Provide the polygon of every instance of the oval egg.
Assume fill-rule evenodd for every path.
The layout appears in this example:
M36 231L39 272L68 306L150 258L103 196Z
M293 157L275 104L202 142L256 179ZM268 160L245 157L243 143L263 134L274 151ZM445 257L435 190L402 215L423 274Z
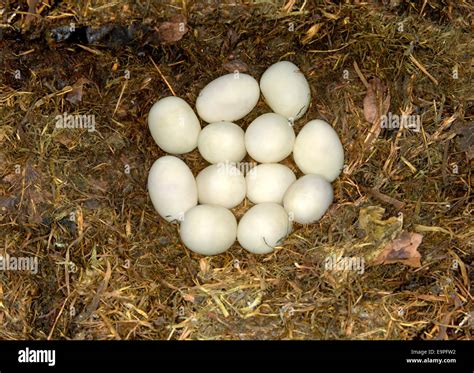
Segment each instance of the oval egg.
M226 208L219 206L205 204L196 206L187 211L181 224L180 229L180 236L182 241L187 248L199 254L206 255L216 255L224 252L233 245L236 239L237 227L237 221L233 214Z
M224 121L235 121L240 119L249 113L256 105L260 95L260 91L258 83L254 78L249 75L241 73L235 73L222 76L212 81L204 87L197 98L196 107L199 116L205 121L209 123Z
M294 172L288 167L282 164L274 163L270 163L266 164L261 164L251 169L246 175L247 191L247 196L250 201L256 204L268 202L272 202L282 204L284 194L288 188L296 179Z
M274 112L295 120L303 116L310 104L311 94L309 85L304 75L296 65L288 61L281 61L270 66L263 74L260 81L260 88L267 103Z
M295 162L301 171L306 174L318 174L324 177L330 182L334 181L342 171L344 164L344 151L338 135L330 124L322 120L312 120L303 127L298 134L294 143L293 156Z
M212 164L215 164L221 162L239 162L245 157L246 153L243 128L231 122L224 122L211 123L204 127L199 136L198 143L198 148L200 153L205 160Z
M258 162L263 163L275 163L280 161L287 157L292 152L295 139L295 134L292 126L288 119L281 115L274 113L266 113L256 118L248 127L245 133L245 143L247 151L252 158Z
M222 206L228 208L233 208L242 202L246 194L246 184L245 179L241 171L236 167L229 163L221 163L208 166L199 173L196 178L199 202L203 204L213 204Z
M191 208L197 205L198 199L197 186L193 175L190 169L183 161L176 157L172 156L164 156L155 161L150 170L148 176L147 187L153 206L160 216L168 221L181 220L186 212Z
M285 210L281 205L274 203L262 203L254 206L245 213L240 220L237 231L237 239L241 246L248 251L257 254L266 254L273 251L291 231L291 222Z
M197 147L198 138L201 128L199 120L190 106L182 98L171 96L158 100L151 108L148 117L148 121L149 129L154 140L161 149L170 154L183 154L191 151Z
M283 205L285 209L293 220L301 224L307 224L314 223L322 217L333 201L333 192L331 184L324 178L319 175L310 174L302 177L296 181L289 187L284 196Z

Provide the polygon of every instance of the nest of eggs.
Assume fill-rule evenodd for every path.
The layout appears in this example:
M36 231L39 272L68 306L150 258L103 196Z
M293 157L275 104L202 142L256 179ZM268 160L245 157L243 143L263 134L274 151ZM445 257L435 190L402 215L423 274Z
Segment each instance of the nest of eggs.
M39 256L39 272L1 271L0 276L0 339L9 339L395 339L472 339L472 228L470 224L472 164L469 135L472 121L471 25L472 3L452 1L397 1L353 4L324 1L203 1L135 2L13 1L0 4L1 23L0 96L0 187L1 255ZM320 220L311 224L293 223L292 231L271 254L250 254L236 243L222 255L203 256L186 249L179 237L179 221L171 223L158 217L147 192L147 175L155 160L166 155L154 142L147 128L147 115L155 100L174 94L194 106L200 90L215 78L236 71L259 78L272 63L290 60L306 75L313 99L305 115L294 123L295 135L313 118L322 118L336 130L344 147L346 169L332 184L335 202ZM420 268L400 264L366 266L364 271L325 269L325 258L367 258L378 242L364 232L360 211L376 211L378 225L371 227L376 234L398 226L423 235ZM385 106L388 92L390 112L421 115L422 131L383 129L367 143L373 125L365 119L364 102L375 77L383 84L381 106ZM66 113L70 115L95 115L97 130L54 128L54 117ZM197 150L177 156L189 167L194 177L210 165ZM252 112L238 123L242 130L271 109L261 98ZM248 198L230 210L239 222L251 204ZM282 161L299 179L303 174L290 155ZM248 153L241 162L253 162Z
M300 224L313 224L322 217L332 202L333 192L330 184L342 171L344 158L342 145L335 130L324 120L312 120L303 127L296 138L293 128L294 122L305 114L311 102L311 92L308 82L297 66L288 61L280 61L269 67L262 75L259 85L253 77L237 72L222 76L209 83L199 94L196 104L198 115L209 124L201 131L200 123L192 108L183 99L172 96L160 99L150 110L148 121L151 134L162 150L172 154L183 154L198 148L202 157L212 164L200 172L195 181L190 169L178 158L171 156L162 157L154 163L149 173L148 188L155 209L167 221L181 221L180 235L184 244L195 253L210 255L222 254L233 245L236 239L243 248L253 253L269 254L291 234L293 221ZM274 112L261 115L251 122L245 132L233 122L242 119L254 109L260 97L260 89L269 106ZM241 204L246 196L255 205L237 222L229 210ZM292 154L297 165L306 175L298 180L290 168L278 163ZM251 167L241 162L248 152L253 160Z

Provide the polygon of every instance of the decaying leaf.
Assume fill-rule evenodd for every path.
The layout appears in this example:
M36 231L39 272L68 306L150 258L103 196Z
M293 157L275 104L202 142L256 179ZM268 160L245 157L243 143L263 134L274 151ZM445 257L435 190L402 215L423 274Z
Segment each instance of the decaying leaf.
M239 72L243 72L248 71L248 67L247 64L242 61L238 59L236 59L227 62L223 64L224 69L227 71L232 73L237 71Z
M223 42L222 47L221 49L223 53L234 50L237 45L239 41L240 37L239 33L234 30L233 28L229 28L227 32L227 35Z
M469 122L471 123L456 124L453 131L457 134L456 138L456 142L460 150L466 153L468 160L474 159L474 122Z
M75 105L82 101L83 87L82 85L76 87L66 95L66 100Z
M66 147L69 151L76 147L79 141L79 138L70 131L61 131L55 136L55 140Z
M41 204L47 201L47 199L51 198L51 193L42 189L41 188L39 174L33 167L30 161L28 161L24 170L24 192L25 200L27 205L26 207L29 221L33 223L39 223L42 221L40 207Z
M367 121L373 124L376 122L380 122L380 117L388 112L390 104L390 95L386 86L381 82L379 78L374 78L369 81L369 85L367 89L366 95L363 101L364 111L364 115Z
M73 87L72 91L68 92L66 96L66 100L75 105L82 101L83 92L83 88L84 84L91 82L85 78L81 78L76 81L76 82Z
M378 243L386 242L393 239L400 234L403 224L403 215L401 214L395 217L391 217L386 220L382 220L382 217L385 212L385 209L379 206L369 206L361 209L359 213L359 227L365 231L367 239L377 244Z
M365 140L365 144L369 147L375 139L379 136L381 129L380 123L382 115L386 115L389 109L391 97L388 88L381 82L379 78L374 78L369 81L366 95L363 101L364 115L365 119L370 123L373 124Z
M181 15L177 15L172 17L169 21L163 23L158 27L158 31L161 41L166 43L170 43L179 41L184 35L188 30L187 25L187 21L185 17Z
M379 206L370 206L361 209L359 215L359 227L365 231L365 241L370 244L365 249L363 254L366 260L372 264L389 264L399 262L414 267L419 267L421 256L417 250L422 240L423 236L419 233L407 232L402 230L403 224L403 216L401 213L395 217L391 217L385 220L382 219L385 209Z
M421 266L421 254L416 250L421 243L423 238L421 234L411 232L403 231L397 238L387 244L381 253L375 259L372 264L390 264L399 262L416 268Z

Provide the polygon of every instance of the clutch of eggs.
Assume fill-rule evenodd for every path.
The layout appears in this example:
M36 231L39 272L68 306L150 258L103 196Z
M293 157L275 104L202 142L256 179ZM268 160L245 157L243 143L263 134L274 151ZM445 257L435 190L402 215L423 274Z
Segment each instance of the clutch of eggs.
M238 240L241 247L252 253L265 254L282 245L287 235L291 233L293 223L310 224L322 218L333 201L333 190L331 184L341 173L344 161L344 151L338 135L330 124L320 119L308 121L296 135L292 125L305 114L311 102L311 90L306 78L296 65L286 60L271 65L262 75L259 83L250 75L239 73L224 75L208 83L200 92L195 103L196 113L186 100L174 96L162 98L151 107L148 117L148 125L153 139L162 150L169 154L156 160L149 171L147 187L152 204L160 216L169 222L176 221L180 223L180 239L187 248L202 255L215 255L225 252ZM209 165L195 176L185 162L176 156L190 152L196 148ZM260 92L271 111L255 118L244 131L238 122L252 111L259 101ZM238 223L231 209L242 204L246 197L253 205L244 214ZM244 174L237 166L247 155L259 164ZM291 155L296 165L303 175L299 179L291 168L279 163ZM200 119L205 123L202 129Z

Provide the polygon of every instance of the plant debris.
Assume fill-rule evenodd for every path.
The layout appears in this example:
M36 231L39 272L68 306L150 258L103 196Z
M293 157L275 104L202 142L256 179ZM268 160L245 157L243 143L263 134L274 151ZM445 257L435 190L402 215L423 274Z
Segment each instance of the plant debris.
M423 236L421 234L403 231L397 238L387 244L383 251L373 262L373 264L390 264L398 262L404 264L417 268L421 266L421 262L420 261L421 255L417 250L418 246L421 244Z
M387 114L390 106L390 101L391 97L386 86L381 82L379 78L373 78L368 83L367 92L363 102L364 112L364 116L367 121L373 125L365 141L369 147L379 135L381 130L381 120L382 116Z
M181 15L174 16L168 21L161 23L158 29L158 33L162 42L167 43L177 42L177 41L181 40L188 30L187 25L187 21L185 17Z

